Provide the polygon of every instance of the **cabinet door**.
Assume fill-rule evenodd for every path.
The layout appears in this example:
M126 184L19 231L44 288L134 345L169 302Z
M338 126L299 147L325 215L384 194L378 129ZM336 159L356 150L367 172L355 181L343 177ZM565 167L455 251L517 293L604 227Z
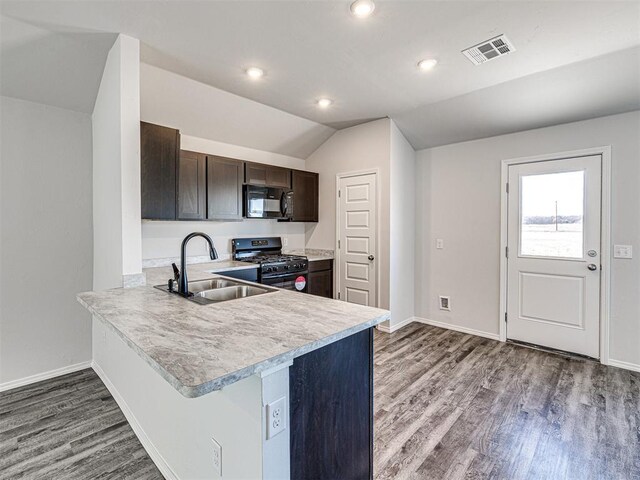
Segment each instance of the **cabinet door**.
M237 160L223 157L213 156L207 156L207 219L214 220L242 220L242 183L244 167L244 162Z
M267 180L267 186L287 188L291 188L291 170L285 168L270 166L268 166L266 174Z
M296 170L292 170L292 186L294 194L293 221L302 222L318 222L319 189L318 185L319 177L317 173Z
M272 187L291 188L291 170L285 168L262 164L251 163L247 162L245 169L245 183L253 185L262 185Z
M179 130L143 122L141 122L141 214L143 219L166 220L176 220L177 183L176 172L180 146Z
M181 151L178 166L178 219L183 220L204 220L206 217L206 156L200 153L185 151Z
M308 275L309 286L308 287L308 293L328 298L333 298L333 270L322 270L324 271L310 272Z

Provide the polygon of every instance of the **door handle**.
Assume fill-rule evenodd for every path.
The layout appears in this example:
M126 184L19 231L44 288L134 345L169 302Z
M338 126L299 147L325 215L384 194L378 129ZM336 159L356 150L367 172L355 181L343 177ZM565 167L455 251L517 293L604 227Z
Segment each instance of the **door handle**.
M368 258L369 261L372 261L376 258L372 255L369 255Z
M597 270L597 265L595 264L590 264L587 266L588 270L593 271Z

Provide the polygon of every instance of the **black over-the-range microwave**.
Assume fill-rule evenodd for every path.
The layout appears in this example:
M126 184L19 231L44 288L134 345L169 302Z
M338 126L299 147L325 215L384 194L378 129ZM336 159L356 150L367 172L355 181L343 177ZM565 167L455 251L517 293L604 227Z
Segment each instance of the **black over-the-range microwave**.
M253 185L244 185L243 190L244 197L243 208L243 215L247 218L288 219L293 219L294 195L293 190L289 189L268 187Z

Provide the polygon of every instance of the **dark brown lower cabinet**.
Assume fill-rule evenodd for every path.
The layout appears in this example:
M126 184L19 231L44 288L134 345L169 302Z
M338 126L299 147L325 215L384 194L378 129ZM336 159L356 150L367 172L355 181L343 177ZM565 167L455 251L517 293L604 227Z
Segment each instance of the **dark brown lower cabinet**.
M333 298L333 260L329 259L327 260L309 261L308 288L308 293L328 298Z
M368 329L295 359L290 369L290 453L291 479L302 480L334 479L347 480L365 480L373 478L373 329Z

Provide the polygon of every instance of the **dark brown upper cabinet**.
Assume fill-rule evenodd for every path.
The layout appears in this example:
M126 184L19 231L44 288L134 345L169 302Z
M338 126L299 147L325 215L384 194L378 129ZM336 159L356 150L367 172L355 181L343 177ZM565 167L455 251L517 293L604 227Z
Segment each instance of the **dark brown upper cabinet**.
M262 185L272 187L291 188L291 170L284 168L270 165L253 163L247 162L245 165L245 183L253 185Z
M177 179L176 174L180 148L180 135L178 130L148 123L141 121L141 213L143 219L164 220L175 220L177 216Z
M319 213L319 176L317 173L297 170L292 170L292 187L294 194L293 216L292 221L301 222L318 222Z
M244 173L244 162L238 160L216 156L207 156L207 219L212 220L242 220L242 188Z
M202 220L206 219L206 190L207 186L206 175L206 155L200 153L182 150L180 154L178 165L178 197L177 218L180 220Z

